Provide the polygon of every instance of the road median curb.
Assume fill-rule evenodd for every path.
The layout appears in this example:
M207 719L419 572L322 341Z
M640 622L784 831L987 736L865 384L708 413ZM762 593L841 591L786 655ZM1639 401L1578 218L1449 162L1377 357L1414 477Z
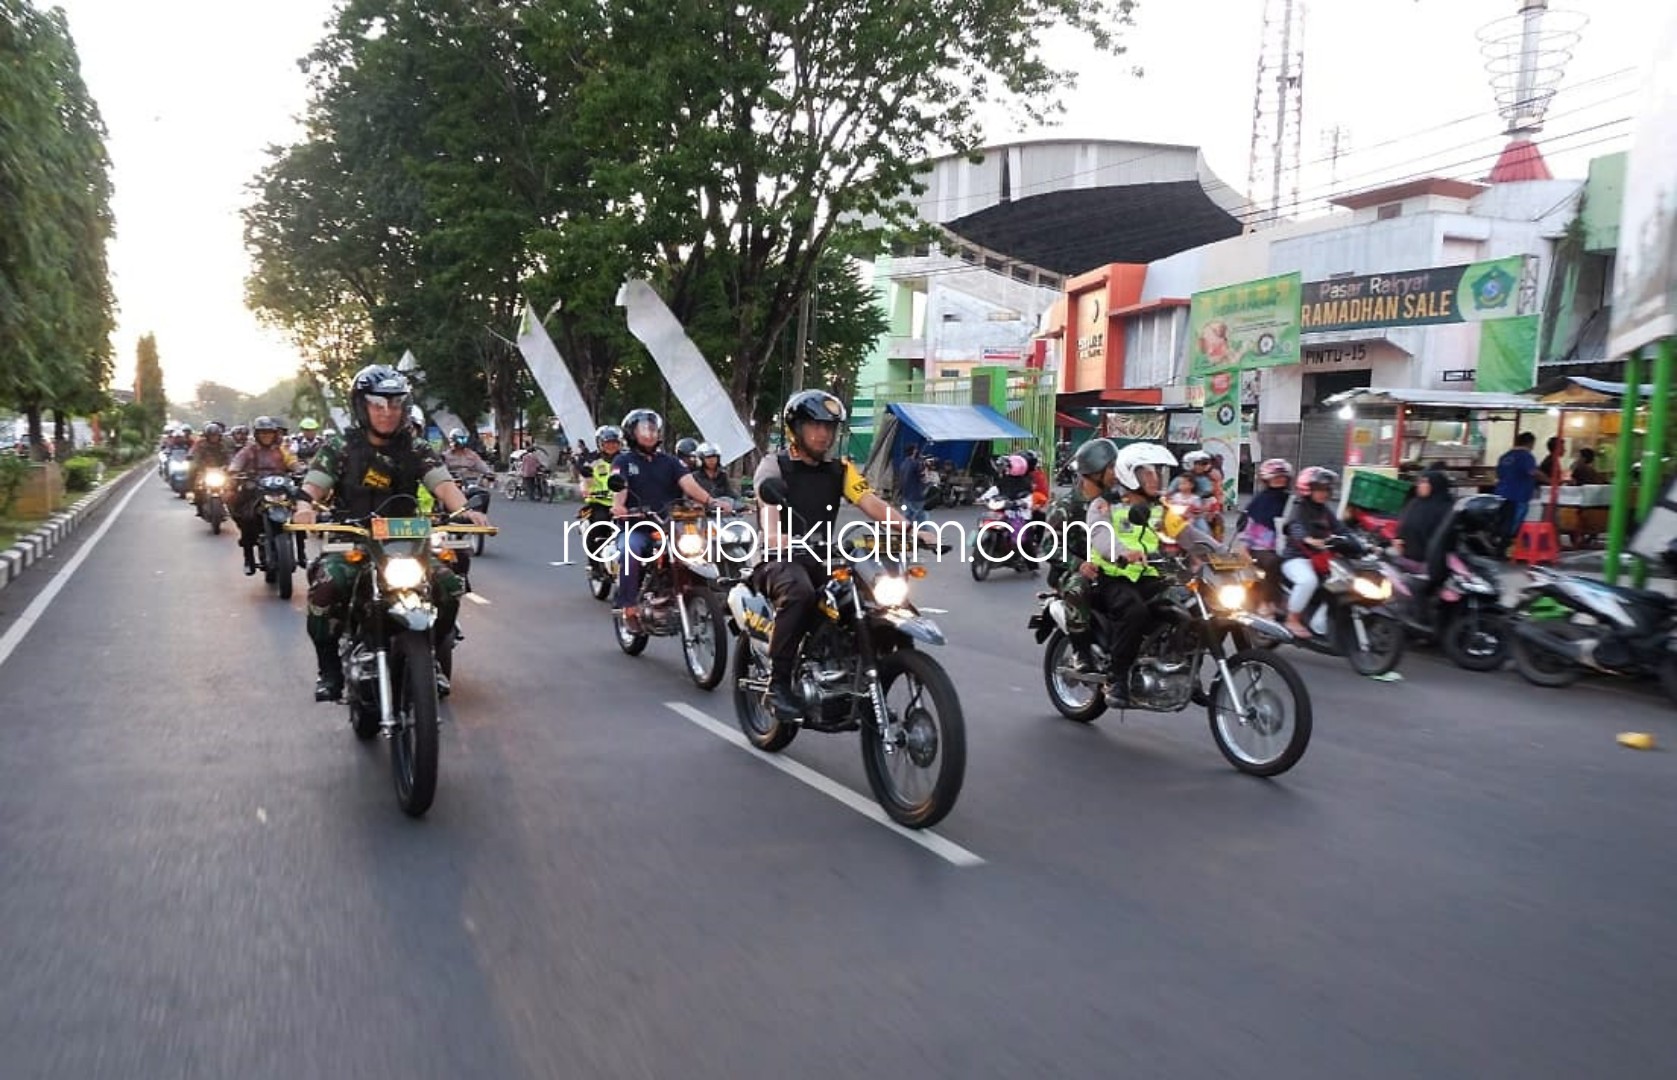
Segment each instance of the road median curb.
M121 474L102 483L67 509L57 513L30 532L20 537L8 548L0 553L0 590L4 589L29 568L72 535L83 522L118 490L149 471L138 463Z

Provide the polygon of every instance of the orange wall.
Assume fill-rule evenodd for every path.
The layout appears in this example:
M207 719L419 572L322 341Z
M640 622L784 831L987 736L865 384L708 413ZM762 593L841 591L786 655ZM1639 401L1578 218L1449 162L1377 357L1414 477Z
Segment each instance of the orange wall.
M1146 265L1110 264L1071 279L1067 283L1067 310L1062 393L1122 387L1124 362L1122 323L1111 318L1111 312L1140 303Z

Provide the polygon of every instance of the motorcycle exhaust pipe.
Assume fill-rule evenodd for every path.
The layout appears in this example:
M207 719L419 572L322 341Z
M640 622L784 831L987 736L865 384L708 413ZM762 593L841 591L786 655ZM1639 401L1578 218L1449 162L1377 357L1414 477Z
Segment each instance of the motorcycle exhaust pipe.
M1514 633L1522 640L1577 665L1603 670L1593 657L1598 644L1598 639L1570 639L1551 633L1528 621L1515 622Z

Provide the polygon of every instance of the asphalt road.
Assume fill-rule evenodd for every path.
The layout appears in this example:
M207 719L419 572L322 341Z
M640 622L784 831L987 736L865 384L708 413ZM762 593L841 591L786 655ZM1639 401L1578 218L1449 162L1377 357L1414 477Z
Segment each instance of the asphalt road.
M1677 712L1650 691L1608 684L1540 692L1511 672L1474 676L1417 652L1396 684L1358 679L1341 661L1298 655L1315 700L1316 740L1298 769L1273 783L1238 776L1213 747L1201 711L1077 725L1058 719L1042 694L1040 655L1024 631L1035 583L1007 573L975 585L960 566L939 567L918 587L953 639L939 654L960 685L969 727L969 770L961 802L936 833L982 862L952 863L720 738L670 704L682 703L733 727L730 695L695 690L671 638L627 659L557 540L571 506L496 505L504 530L472 572L480 603L466 605L436 808L418 823L396 809L384 743L357 744L338 706L315 706L301 595L284 604L238 572L237 554L150 477L0 597L2 636L109 519L114 522L0 666L0 1072L4 1077L1473 1077L1669 1077L1677 1073L1677 866L1669 844L1677 814L1677 758L1616 747L1614 734L1636 728L1677 746ZM804 734L784 756L865 795L856 737Z

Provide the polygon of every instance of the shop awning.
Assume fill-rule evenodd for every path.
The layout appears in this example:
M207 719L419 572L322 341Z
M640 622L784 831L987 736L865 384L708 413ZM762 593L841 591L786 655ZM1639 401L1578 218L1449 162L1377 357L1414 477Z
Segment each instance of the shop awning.
M1055 425L1057 429L1092 429L1095 425L1071 416L1063 412L1055 412Z
M1601 402L1608 398L1624 398L1628 384L1578 376L1566 376L1541 383L1532 390L1547 402L1552 401L1559 404L1579 398L1578 391L1586 392L1592 396L1582 400ZM1639 399L1648 397L1652 387L1644 383L1640 388Z
M1325 398L1322 403L1327 406L1350 404L1354 407L1361 405L1399 405L1489 411L1543 411L1546 406L1535 397L1526 395L1475 391L1457 391L1403 388L1372 388L1352 388Z
M888 406L889 410L924 439L935 443L1001 439L1032 439L1032 433L1008 420L988 406L907 403L895 403Z

